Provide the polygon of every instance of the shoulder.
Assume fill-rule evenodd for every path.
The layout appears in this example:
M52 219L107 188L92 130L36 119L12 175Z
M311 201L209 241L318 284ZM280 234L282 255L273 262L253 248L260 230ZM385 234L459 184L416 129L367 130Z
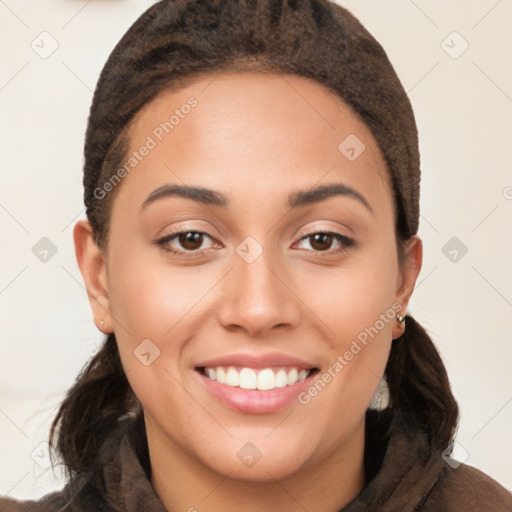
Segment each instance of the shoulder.
M496 481L481 471L471 466L453 461L453 464L445 464L439 475L439 479L426 500L425 505L421 510L428 511L465 512L469 511L474 512L486 511L501 512L512 512L512 493Z
M39 499L35 500L28 500L24 501L7 497L0 497L0 512L55 512L61 509L66 503L63 491L55 491L45 495Z

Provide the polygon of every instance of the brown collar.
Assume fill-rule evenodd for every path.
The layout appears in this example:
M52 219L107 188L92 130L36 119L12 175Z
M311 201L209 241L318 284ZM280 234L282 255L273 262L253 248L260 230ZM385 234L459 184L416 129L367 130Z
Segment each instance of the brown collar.
M389 512L393 511L412 512L425 500L438 479L444 462L440 455L432 456L425 433L407 429L401 417L390 409L382 411L368 411L366 421L365 465L367 479L366 488L339 512ZM73 489L76 496L74 511L96 510L104 512L139 512L146 509L155 512L167 512L151 483L151 470L143 418L140 414L134 418L124 418L101 447L94 469L90 474L68 484L64 490L65 496L69 499Z

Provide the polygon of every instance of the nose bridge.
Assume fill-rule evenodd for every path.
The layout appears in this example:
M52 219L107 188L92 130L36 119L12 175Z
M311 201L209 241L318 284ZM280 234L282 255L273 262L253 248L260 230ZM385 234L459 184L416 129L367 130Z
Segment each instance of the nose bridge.
M275 288L278 288L278 280L275 275L270 269L272 268L272 256L268 250L263 252L253 260L246 260L242 255L235 264L235 274L238 279L240 297L251 303L258 303L262 301L266 304L276 301L277 296L280 292ZM248 254L252 256L253 249L249 248ZM243 246L238 249L242 251Z
M278 255L271 250L264 247L252 237L247 237L236 249L236 254L233 254L234 262L234 268L225 284L225 289L219 311L219 320L225 327L237 325L244 328L252 334L260 333L275 326L283 324L293 325L297 322L299 312L292 293L283 282L287 278L281 274Z

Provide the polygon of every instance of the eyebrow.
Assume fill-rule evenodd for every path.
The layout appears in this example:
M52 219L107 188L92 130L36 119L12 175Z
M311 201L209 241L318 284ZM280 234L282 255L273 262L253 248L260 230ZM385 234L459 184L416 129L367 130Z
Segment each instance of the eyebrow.
M186 198L203 204L226 208L229 206L229 199L221 193L207 188L194 186L189 186L173 184L166 184L159 187L152 192L141 205L141 210L145 208L150 204L160 199L175 196ZM338 183L336 184L321 185L311 189L294 191L288 197L288 206L293 209L314 204L335 196L343 196L353 198L362 204L373 214L373 209L363 195L353 188L344 184Z

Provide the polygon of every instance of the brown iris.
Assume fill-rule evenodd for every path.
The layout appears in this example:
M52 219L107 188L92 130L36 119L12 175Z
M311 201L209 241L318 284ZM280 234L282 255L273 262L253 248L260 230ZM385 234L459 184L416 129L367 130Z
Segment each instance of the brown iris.
M332 244L333 238L332 234L324 233L316 233L318 234L310 235L311 245L314 249L322 251L323 250L329 249Z

